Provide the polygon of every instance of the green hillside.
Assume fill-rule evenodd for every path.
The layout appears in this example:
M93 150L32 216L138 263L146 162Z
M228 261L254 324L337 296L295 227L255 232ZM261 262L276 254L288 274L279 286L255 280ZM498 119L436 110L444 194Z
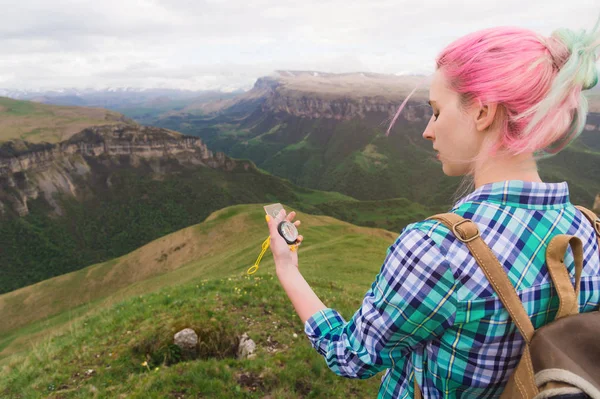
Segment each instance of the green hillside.
M57 143L66 140L74 134L90 126L104 125L123 122L127 119L119 113L98 108L73 107L50 105L26 101L15 100L0 96L0 143L7 141L19 139L34 143L44 142Z
M0 316L13 324L0 326L0 396L8 398L73 398L96 397L156 398L211 397L216 398L375 397L381 376L365 381L342 379L327 369L323 359L310 346L303 333L303 326L274 276L272 257L267 253L257 273L249 278L245 273L260 251L260 245L268 233L261 204L233 206L214 213L205 222L161 238L125 256L0 296ZM301 270L315 291L326 304L337 309L347 318L358 308L397 234L383 230L359 227L328 217L298 213L305 240L299 252ZM183 327L193 327L205 342L199 358L181 362L177 351L172 346L172 335ZM238 360L230 356L239 336L245 332L257 343L257 356L253 359Z
M400 119L389 136L385 136L386 113L372 113L361 119L342 120L302 117L259 110L245 109L241 115L233 110L214 117L183 115L155 120L156 125L201 137L209 147L234 157L251 159L259 167L301 186L320 190L340 192L361 200L377 200L401 197L429 206L447 206L461 179L446 177L431 148L431 143L421 137L426 122L410 122ZM595 170L600 163L600 148L598 144L598 130L587 131L564 153L540 162L540 173L546 181L566 181L573 186L572 202L590 206L596 194L600 192L599 178L586 179L579 176ZM588 122L598 125L600 114L593 113L588 116ZM422 118L427 117L424 107Z
M337 191L361 200L376 200L403 197L422 204L438 206L447 205L460 179L445 177L438 162L422 137L418 126L408 125L398 129L386 138L381 123L386 118L383 114L371 115L369 119L338 120L304 118L284 114L256 113L241 122L229 121L227 115L214 119L189 116L174 117L155 121L157 125L201 137L210 148L224 152L230 156L251 159L259 167L301 186L328 191Z
M105 164L89 159L92 169L92 176L79 182L80 199L64 194L56 198L64 213L59 216L52 214L52 209L41 196L28 203L30 212L26 217L10 216L0 217L0 252L3 256L0 271L0 293L5 292L127 253L157 238L202 221L212 212L232 204L267 202L285 202L307 211L321 212L314 206L324 202L353 199L337 193L328 193L298 188L284 180L264 173L254 168L245 168L242 161L233 172L204 167L184 168L171 161L171 172L158 179L149 162L143 162L135 168L118 165L107 168Z

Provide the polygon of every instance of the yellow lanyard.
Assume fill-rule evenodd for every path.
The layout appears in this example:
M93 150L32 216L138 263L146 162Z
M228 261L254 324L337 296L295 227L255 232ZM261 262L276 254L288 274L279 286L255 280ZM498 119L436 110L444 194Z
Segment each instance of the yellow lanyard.
M258 269L259 264L267 249L269 248L270 244L270 235L262 244L262 250L255 263L255 264L248 269L247 274L251 275L255 273ZM293 245L289 245L290 250L294 252L300 244L295 244Z
M259 264L264 254L269 247L270 243L270 235L262 244L262 250L254 265L248 269L247 274L251 275L255 273L258 269Z

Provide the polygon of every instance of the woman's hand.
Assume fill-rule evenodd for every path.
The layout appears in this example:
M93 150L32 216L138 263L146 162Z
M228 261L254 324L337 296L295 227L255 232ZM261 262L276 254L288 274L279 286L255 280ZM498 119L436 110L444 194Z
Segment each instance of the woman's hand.
M273 256L277 271L284 270L289 267L294 267L298 268L298 245L300 245L303 239L303 235L299 235L295 244L289 245L279 233L277 229L280 222L285 220L291 223L296 215L295 211L291 211L287 216L285 210L281 210L279 214L275 218L269 217L267 219L270 235L270 248ZM299 220L292 223L297 227L302 223Z

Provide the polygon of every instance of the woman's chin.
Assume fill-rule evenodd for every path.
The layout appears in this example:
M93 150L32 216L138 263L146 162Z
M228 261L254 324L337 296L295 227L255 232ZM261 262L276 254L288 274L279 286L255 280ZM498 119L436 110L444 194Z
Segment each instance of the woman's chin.
M442 167L443 173L447 176L451 177L456 176L460 176L464 175L464 171L460 170L457 169L459 168L453 168L452 166L445 163L442 163Z

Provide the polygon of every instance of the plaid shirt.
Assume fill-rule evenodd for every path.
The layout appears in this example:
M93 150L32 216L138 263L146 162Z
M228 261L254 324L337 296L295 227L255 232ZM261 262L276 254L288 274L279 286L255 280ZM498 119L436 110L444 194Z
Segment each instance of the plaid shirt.
M381 269L352 319L346 322L337 311L329 308L314 314L305 322L305 331L312 345L325 359L330 369L341 377L366 379L384 370L378 398L413 398L413 385L415 377L426 398L451 397L498 397L522 354L524 341L466 245L461 242L441 223L429 220L408 225L390 247ZM457 202L451 211L476 222L484 240L490 247L507 272L536 328L552 321L558 308L558 299L545 265L545 251L550 240L557 234L575 235L581 238L584 246L584 261L579 302L581 312L597 311L600 300L600 261L597 240L591 224L570 202L567 183L535 183L516 180L486 184ZM573 258L570 248L565 258L573 281Z

